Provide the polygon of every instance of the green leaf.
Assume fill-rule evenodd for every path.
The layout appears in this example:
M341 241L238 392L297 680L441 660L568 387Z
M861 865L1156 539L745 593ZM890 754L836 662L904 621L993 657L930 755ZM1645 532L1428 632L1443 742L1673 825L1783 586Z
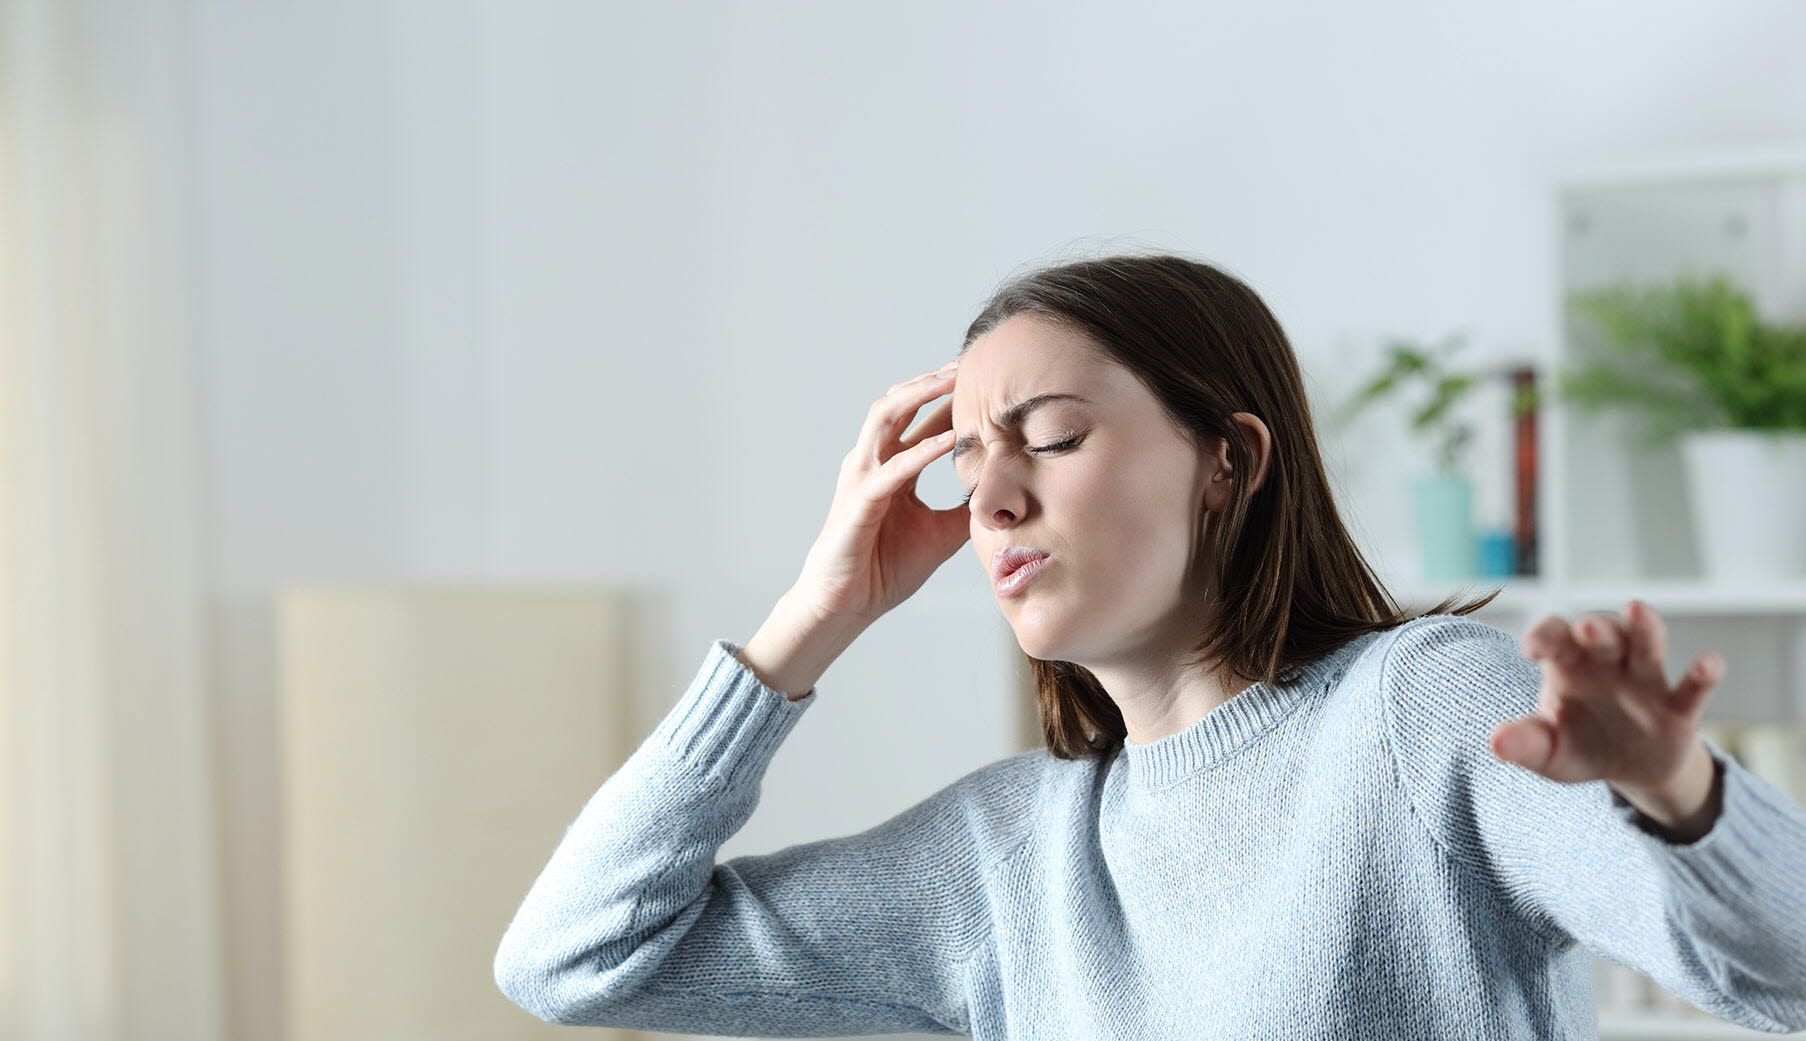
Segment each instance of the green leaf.
M1345 426L1370 405L1392 393L1410 376L1426 371L1432 365L1426 354L1408 343L1394 342L1388 350L1389 363L1386 368L1357 391L1336 413L1336 424Z
M1436 383L1429 402L1413 416L1412 425L1413 429L1421 429L1439 421L1451 406L1459 400L1474 384L1473 378L1465 374L1454 374L1441 377Z
M1703 280L1685 277L1665 285L1640 286L1623 283L1569 297L1572 312L1595 323L1604 337L1605 357L1570 373L1563 390L1574 403L1593 409L1622 405L1641 413L1651 437L1663 441L1684 430L1718 426L1741 428L1806 429L1806 326L1764 323L1756 314L1749 297L1722 273Z

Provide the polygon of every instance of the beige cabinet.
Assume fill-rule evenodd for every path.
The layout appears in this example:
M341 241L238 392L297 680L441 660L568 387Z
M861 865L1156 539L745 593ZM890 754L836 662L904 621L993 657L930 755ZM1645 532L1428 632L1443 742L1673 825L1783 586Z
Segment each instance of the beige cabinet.
M501 936L530 885L585 801L633 749L632 676L624 601L607 591L473 586L308 586L283 589L276 606L283 796L282 849L288 1041L498 1041L571 1035L512 1005L493 982L492 961ZM585 1036L604 1041L637 1033L589 1030Z

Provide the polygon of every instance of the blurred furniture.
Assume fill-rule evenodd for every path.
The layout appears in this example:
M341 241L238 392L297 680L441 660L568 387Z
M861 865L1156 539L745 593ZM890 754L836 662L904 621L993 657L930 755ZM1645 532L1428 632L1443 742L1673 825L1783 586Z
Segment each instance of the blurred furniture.
M283 589L276 605L282 748L287 1041L381 1038L387 1041L496 1041L567 1036L570 1030L541 1022L505 999L493 982L492 963L502 933L567 826L597 787L629 754L635 735L622 601L608 591L448 586L308 586ZM599 1039L639 1037L628 1031L588 1031Z

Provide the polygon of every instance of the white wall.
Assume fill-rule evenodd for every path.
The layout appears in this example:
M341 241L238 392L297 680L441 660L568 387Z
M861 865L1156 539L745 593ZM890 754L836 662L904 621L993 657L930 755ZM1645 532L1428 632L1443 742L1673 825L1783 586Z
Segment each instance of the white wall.
M713 636L747 639L794 575L826 512L836 468L872 399L891 383L940 364L998 278L1080 248L1165 246L1216 262L1249 280L1281 316L1319 393L1344 390L1379 337L1471 330L1480 350L1540 352L1556 330L1550 176L1595 161L1806 138L1806 80L1796 56L1806 8L1786 3L1529 3L1482 11L1426 3L1045 5L916 4L909 9L828 3L661 5L320 0L308 5L202 0L198 21L198 175L222 796L237 1037L277 1037L276 776L269 594L291 577L443 578L628 583L669 606L656 621L662 685L645 693L651 713L673 701ZM864 828L1009 749L1008 636L968 547L823 678L821 701L773 764L758 815L723 849L726 856ZM1406 554L1404 482L1418 452L1377 420L1369 443L1328 445L1354 521L1382 566ZM893 665L937 647L930 687ZM955 501L944 465L923 483L931 503Z

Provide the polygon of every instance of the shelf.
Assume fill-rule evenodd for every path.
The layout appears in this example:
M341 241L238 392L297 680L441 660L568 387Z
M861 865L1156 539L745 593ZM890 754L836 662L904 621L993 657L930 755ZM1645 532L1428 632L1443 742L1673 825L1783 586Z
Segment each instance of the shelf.
M1651 1014L1602 1013L1599 1017L1599 1041L1740 1041L1744 1039L1771 1039L1779 1037L1806 1037L1806 1032L1775 1034L1748 1029L1722 1020L1708 1018Z
M1503 582L1506 587L1487 609L1514 610L1542 610L1573 615L1590 611L1620 611L1631 598L1641 599L1661 614L1708 616L1806 614L1806 580L1765 583L1732 583L1687 579L1662 579L1557 583L1531 578L1493 578L1454 580L1438 583L1410 582L1394 589L1395 596L1405 605L1427 607L1458 591L1468 595L1481 595Z
M1642 600L1660 616L1670 636L1664 660L1681 669L1708 650L1725 655L1733 675L1714 696L1708 719L1718 722L1806 722L1806 582L1730 583L1683 579L1565 583L1529 577L1506 580L1497 597L1469 616L1519 637L1551 615L1572 623L1595 611L1620 618L1631 599ZM1476 599L1499 587L1499 579L1403 584L1392 592L1408 613L1421 614L1455 593L1462 600Z

